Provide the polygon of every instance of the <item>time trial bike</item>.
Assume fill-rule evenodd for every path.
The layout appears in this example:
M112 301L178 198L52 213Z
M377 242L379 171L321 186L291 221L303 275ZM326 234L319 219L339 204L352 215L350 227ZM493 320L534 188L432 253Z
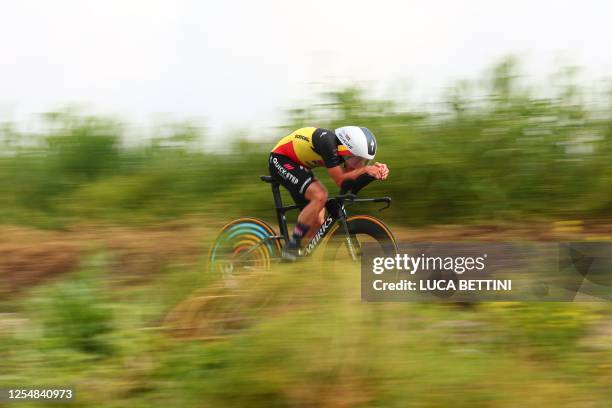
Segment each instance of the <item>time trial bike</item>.
M277 234L271 226L263 220L252 217L241 217L230 222L221 229L210 250L209 263L211 270L229 277L241 270L268 270L273 262L281 260L282 246L290 240L285 213L292 210L300 210L307 204L283 206L279 183L270 176L259 176L262 181L271 185L272 193L280 234ZM391 205L391 197L361 198L356 195L360 186L344 185L339 195L327 199L324 222L300 253L300 257L307 257L313 254L318 247L325 246L324 256L333 257L337 255L341 248L345 248L350 260L359 261L361 257L362 246L368 241L384 256L394 256L397 252L397 244L394 236L389 227L379 219L370 215L349 215L345 208L356 203L385 203L380 212Z

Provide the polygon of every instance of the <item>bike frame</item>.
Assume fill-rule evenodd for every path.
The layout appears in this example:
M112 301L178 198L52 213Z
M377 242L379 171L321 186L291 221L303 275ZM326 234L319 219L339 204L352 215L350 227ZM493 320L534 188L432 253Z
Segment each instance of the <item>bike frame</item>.
M327 203L328 213L323 223L309 242L304 248L304 255L308 255L312 253L329 232L337 221L345 226L348 233L348 227L346 224L346 213L343 206L336 205L336 209L335 213L329 210L333 208L331 204L334 199L330 199ZM272 187L278 224L281 236L277 236L277 239L284 239L287 243L289 240L289 233L285 214L289 211L294 210L300 210L304 208L306 204L300 205L295 205L283 206L281 196L278 185L273 185Z
M347 194L334 197L328 199L326 204L327 212L326 217L322 225L304 248L303 256L307 256L311 254L328 234L332 230L332 226L338 221L345 233L347 246L353 260L357 260L356 250L353 240L353 236L349 230L347 220L347 214L344 205L344 201L355 202L383 202L387 204L383 209L387 208L392 200L388 197L376 198L358 198L353 194ZM272 239L284 239L287 243L289 240L289 235L285 213L296 209L300 210L304 208L306 204L283 206L279 185L277 182L271 182L272 191L279 228L281 235L269 237Z

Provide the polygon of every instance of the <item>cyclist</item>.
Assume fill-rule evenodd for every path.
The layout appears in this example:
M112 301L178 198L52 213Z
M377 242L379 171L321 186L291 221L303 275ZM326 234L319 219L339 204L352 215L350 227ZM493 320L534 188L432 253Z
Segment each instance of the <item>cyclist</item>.
M358 184L360 188L372 180L385 180L389 173L388 167L382 163L367 164L374 158L377 148L376 140L372 132L365 127L345 126L334 130L312 127L307 127L299 129L281 139L272 150L269 157L269 174L289 191L296 204L306 204L299 215L292 236L283 251L283 258L293 261L297 258L301 245L302 238L310 239L323 224L325 207L328 196L325 186L316 178L311 169L317 167L325 166L329 175L337 185L344 189Z

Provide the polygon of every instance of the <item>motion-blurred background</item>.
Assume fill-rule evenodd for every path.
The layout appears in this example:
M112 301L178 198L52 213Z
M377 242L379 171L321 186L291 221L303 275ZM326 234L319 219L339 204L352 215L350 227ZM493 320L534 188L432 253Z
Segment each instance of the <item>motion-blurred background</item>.
M233 289L206 273L206 252L218 228L237 215L257 216L274 223L270 190L256 177L267 172L267 153L277 140L299 126L334 127L349 124L367 126L378 136L379 160L390 165L389 181L369 187L364 195L390 195L395 202L382 216L401 240L612 240L612 106L610 5L603 1L432 1L428 2L272 1L33 1L0 4L0 386L73 385L79 406L359 406L469 407L544 406L601 407L612 405L612 321L607 304L480 304L466 309L432 304L360 304L358 267L348 266L339 273L312 263L278 267Z

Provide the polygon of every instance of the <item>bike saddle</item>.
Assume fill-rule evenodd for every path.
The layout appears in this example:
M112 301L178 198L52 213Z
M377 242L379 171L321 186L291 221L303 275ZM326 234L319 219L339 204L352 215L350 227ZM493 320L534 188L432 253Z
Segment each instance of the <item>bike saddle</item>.
M274 180L272 176L266 175L262 175L261 174L260 179L265 182L270 183L274 182Z

